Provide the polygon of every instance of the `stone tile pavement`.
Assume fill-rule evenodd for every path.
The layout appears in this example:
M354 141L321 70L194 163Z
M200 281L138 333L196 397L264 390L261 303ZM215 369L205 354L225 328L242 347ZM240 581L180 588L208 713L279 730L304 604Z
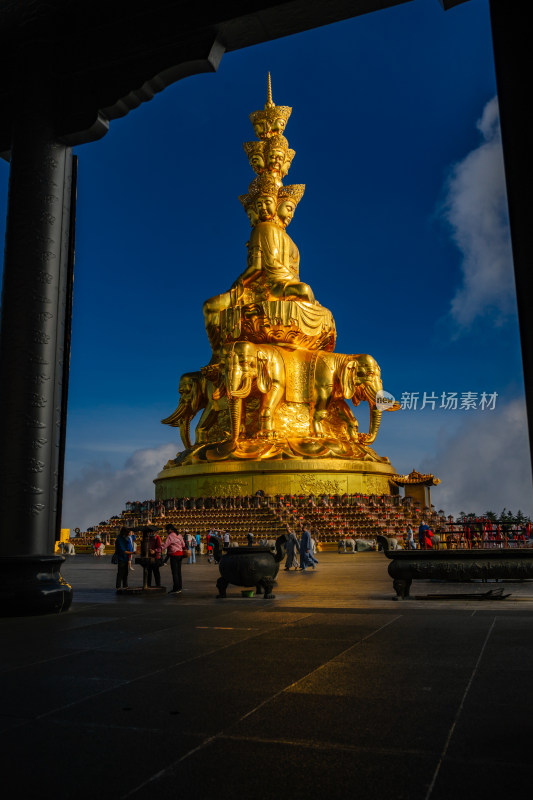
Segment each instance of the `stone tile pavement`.
M501 583L512 596L502 601L395 601L385 558L381 553L321 554L316 573L279 572L276 599L242 598L238 587L229 587L227 600L215 599L218 569L203 558L195 565L184 565L184 594L121 597L114 592L114 571L109 557L75 556L61 570L75 589L73 608L64 615L0 620L2 638L0 727L6 772L15 776L21 794L75 798L243 798L264 795L285 798L431 799L521 797L529 768L533 723L533 692L530 681L533 659L533 583ZM413 583L414 595L487 591L488 584ZM129 585L141 584L142 570L136 566ZM171 577L167 567L162 570L163 582Z

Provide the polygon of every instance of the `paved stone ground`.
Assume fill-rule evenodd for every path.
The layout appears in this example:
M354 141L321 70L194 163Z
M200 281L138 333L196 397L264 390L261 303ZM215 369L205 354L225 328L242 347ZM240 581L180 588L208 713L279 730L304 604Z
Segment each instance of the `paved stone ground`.
M522 797L528 779L533 726L533 690L530 683L533 664L533 582L497 584L513 594L504 601L395 601L385 558L381 553L322 554L315 573L280 572L275 600L241 597L239 588L230 587L227 600L215 600L218 569L205 561L183 568L185 589L181 596L116 596L110 557L77 556L67 561L62 572L75 588L73 608L64 615L0 620L2 638L0 727L4 762L21 795L68 798L245 798L261 796L288 798L347 798L421 800ZM490 585L413 582L414 594L486 591ZM137 566L129 585L141 584L142 571ZM162 570L163 582L171 577L168 566Z

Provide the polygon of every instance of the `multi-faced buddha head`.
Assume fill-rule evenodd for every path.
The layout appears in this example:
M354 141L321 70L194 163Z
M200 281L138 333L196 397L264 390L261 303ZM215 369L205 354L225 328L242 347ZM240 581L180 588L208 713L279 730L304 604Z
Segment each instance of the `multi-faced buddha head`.
M256 136L261 140L267 139L273 136L282 135L285 129L288 120L293 108L282 106L276 106L272 99L271 81L269 73L268 78L268 86L267 101L263 110L252 112L250 117Z
M305 189L305 185L293 185L280 188L278 193L277 208L277 215L283 226L287 227L291 222L298 203L302 197Z
M249 219L252 228L256 225L259 220L254 201L249 194L239 196L239 199Z
M250 185L249 190L249 195L258 217L259 222L274 220L276 216L278 189L278 184L269 176L265 174L254 179Z
M283 134L292 110L290 107L278 106L273 105L270 107L265 106L264 110L253 112L250 117L256 136L261 140L267 139L274 136Z
M283 136L272 136L268 141L266 151L266 169L277 179L281 179L288 173L290 166L295 155L295 151L289 148L287 139Z
M283 135L289 117L292 110L287 107L279 107L275 106L269 115L270 129L272 136Z
M276 106L272 100L270 74L268 80L268 95L264 110L253 112L250 117L259 141L243 143L244 148L250 163L257 176L249 186L248 194L239 198L249 218L252 227L261 222L272 222L279 226L285 227L291 222L297 205L302 196L305 187L301 185L283 187L282 179L287 174L295 154L283 133L292 109L284 106Z
M281 176L284 177L287 175L293 159L295 155L295 151L292 149L288 149L284 163L281 172Z
M281 170L286 159L284 150L278 147L269 149L268 155L268 167L271 172L281 173Z
M289 198L284 198L282 202L278 204L277 211L277 216L281 221L284 227L288 226L292 220L296 208L296 204Z
M255 208L259 221L261 222L273 220L276 215L277 205L277 197L272 193L262 193L255 198Z
M250 119L251 119L254 130L254 132L258 139L262 140L266 138L270 131L270 128L264 112L258 111L250 115Z
M265 170L265 141L255 142L247 142L242 145L248 157L250 165L256 174L259 175Z
M268 171L276 176L281 177L284 165L287 160L289 151L287 139L283 136L273 136L268 140L268 144L266 150L266 164Z

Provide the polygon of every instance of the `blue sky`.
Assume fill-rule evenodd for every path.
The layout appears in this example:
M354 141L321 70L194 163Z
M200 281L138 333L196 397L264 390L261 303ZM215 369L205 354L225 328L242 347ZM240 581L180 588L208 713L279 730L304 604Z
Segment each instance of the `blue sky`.
M300 275L336 319L339 352L370 352L381 364L385 387L399 399L403 393L498 392L495 411L406 410L385 416L375 447L401 471L430 470L443 479L433 501L450 512L510 508L533 513L520 355L498 127L496 90L487 0L471 0L444 13L437 0L416 1L223 56L218 72L184 79L111 126L105 139L77 148L79 163L75 288L64 525L82 527L119 511L127 499L153 496L151 481L165 461L181 447L175 430L159 424L176 406L179 375L208 363L210 353L202 317L202 300L228 288L245 266L248 221L237 198L254 178L241 144L255 137L247 115L265 104L267 71L271 71L274 102L294 107L285 133L296 153L286 182L307 184L289 232L301 251ZM8 165L1 163L0 220L5 218Z

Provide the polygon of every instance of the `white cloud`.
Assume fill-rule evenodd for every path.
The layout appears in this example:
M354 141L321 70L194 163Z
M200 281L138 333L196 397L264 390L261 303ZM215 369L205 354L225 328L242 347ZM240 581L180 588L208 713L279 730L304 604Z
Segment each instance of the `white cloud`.
M452 237L463 255L462 267L463 281L451 303L450 315L458 329L457 333L468 328L477 317L490 313L493 323L500 325L508 314L515 313L516 301L502 149L497 98L493 97L485 107L477 126L483 138L482 143L451 169L443 212L452 229Z
M154 487L153 480L167 461L176 456L176 444L172 443L135 451L121 469L113 469L108 463L94 463L84 468L81 476L65 484L62 520L62 527L74 529L78 527L83 530L90 526L120 513L124 509L126 501L150 499L154 497Z
M457 515L460 511L482 513L490 509L498 513L505 507L515 512L519 509L533 517L532 481L525 400L520 398L499 406L493 411L473 411L456 432L446 440L441 441L434 456L425 459L419 468L424 473L431 472L441 479L442 483L432 491L432 502L438 508L443 508L447 514Z

